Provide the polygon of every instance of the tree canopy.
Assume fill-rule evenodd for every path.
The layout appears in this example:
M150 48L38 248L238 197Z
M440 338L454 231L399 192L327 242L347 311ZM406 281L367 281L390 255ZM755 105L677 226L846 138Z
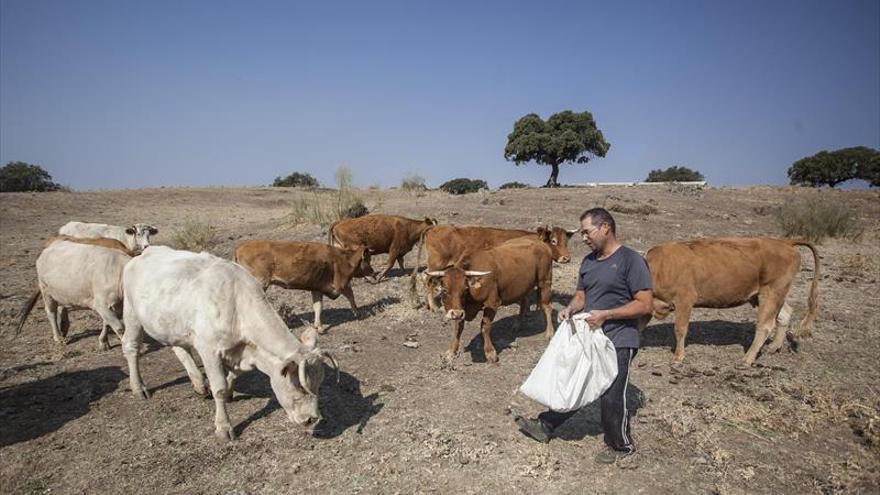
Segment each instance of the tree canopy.
M874 187L880 186L880 152L874 149L862 146L857 146L829 152L824 150L794 162L787 172L792 185L807 185L815 187L826 185L832 187L851 179L864 179Z
M700 172L683 166L672 166L664 170L656 169L650 171L645 181L648 182L679 182L704 181L704 176Z
M24 162L17 161L8 163L4 167L0 168L0 192L41 191L56 191L60 189L60 185L52 181L51 175L40 166L31 164Z
M533 161L539 164L550 166L552 170L545 187L558 187L559 164L568 163L586 163L594 157L604 157L609 150L610 146L597 126L591 113L586 111L581 113L565 110L552 115L546 122L537 114L529 113L515 122L513 131L508 136L508 140L504 152L505 159L514 162L518 165Z

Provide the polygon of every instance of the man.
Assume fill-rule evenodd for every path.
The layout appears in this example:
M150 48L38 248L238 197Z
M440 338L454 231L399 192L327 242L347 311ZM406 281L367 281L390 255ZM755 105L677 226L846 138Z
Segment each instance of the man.
M585 309L590 312L587 322L592 329L601 328L614 345L617 353L618 374L611 386L600 398L601 419L606 447L596 458L598 463L608 464L633 453L635 449L630 435L629 414L626 397L630 365L639 348L639 319L651 312L653 297L650 272L644 258L635 251L620 244L617 239L615 220L603 207L586 210L580 217L582 239L592 251L582 261L575 295L566 307L558 313L559 322L566 320L574 313ZM515 422L523 433L536 440L545 443L553 436L553 430L578 411L565 412L547 411L532 419L515 416Z

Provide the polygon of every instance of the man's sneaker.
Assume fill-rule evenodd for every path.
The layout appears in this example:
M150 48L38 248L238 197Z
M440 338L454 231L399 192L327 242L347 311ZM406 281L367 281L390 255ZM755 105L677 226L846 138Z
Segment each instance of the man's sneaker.
M608 447L599 452L595 458L595 462L601 464L612 464L624 458L633 454L635 450L620 451L612 449Z
M541 443L548 443L552 434L552 430L542 421L538 419L525 418L517 415L514 418L515 423L522 432L529 437Z

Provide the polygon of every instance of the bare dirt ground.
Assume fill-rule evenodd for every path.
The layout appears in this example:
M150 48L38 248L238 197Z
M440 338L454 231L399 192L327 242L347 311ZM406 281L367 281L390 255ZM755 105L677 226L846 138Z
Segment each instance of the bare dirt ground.
M396 268L390 280L374 286L357 279L354 294L370 315L354 321L344 299L325 301L325 321L333 325L318 343L334 351L343 369L338 385L330 372L321 389L323 421L311 437L289 422L272 395L267 377L255 371L241 378L229 413L239 439L227 444L213 438L213 401L195 396L182 367L168 348L146 345L141 371L154 396L148 402L135 399L128 390L127 369L115 336L110 351L96 351L100 320L88 311L73 312L69 344L54 344L41 304L34 309L18 339L9 337L24 299L36 287L34 263L46 238L71 219L112 223L150 222L161 229L153 243L169 243L173 232L189 219L216 226L220 242L212 251L227 258L238 240L257 238L325 240L325 229L319 226L292 226L285 220L298 190L211 188L0 195L0 321L5 332L0 343L0 493L18 493L786 493L880 493L880 449L878 445L880 378L880 197L876 191L822 191L856 211L867 229L860 242L831 240L821 245L820 309L814 336L794 351L787 346L780 354L759 356L756 367L741 371L734 368L754 334L754 308L695 311L683 370L670 371L672 329L670 320L650 324L632 372L630 402L638 408L632 426L639 453L614 466L600 466L592 461L602 444L597 407L589 407L564 427L561 437L544 446L523 437L514 426L511 413L536 414L540 407L515 393L546 346L540 312L530 312L527 329L514 335L515 306L500 311L494 333L500 364L485 363L476 322L467 324L463 344L469 344L451 368L440 365L451 332L439 313L413 309L406 299L409 278ZM447 223L529 227L548 222L574 228L581 210L602 204L614 210L623 242L642 251L661 242L701 237L779 235L771 212L784 203L818 192L791 188L711 188L694 193L660 187L509 190L456 197L433 191L419 197L400 191L361 191L370 210L417 217L429 214ZM271 288L269 297L297 334L312 317L309 293ZM573 292L577 265L586 248L572 238L573 263L554 267L554 314ZM802 267L789 296L797 321L803 316L813 261L804 249ZM402 345L406 340L419 342L417 349Z

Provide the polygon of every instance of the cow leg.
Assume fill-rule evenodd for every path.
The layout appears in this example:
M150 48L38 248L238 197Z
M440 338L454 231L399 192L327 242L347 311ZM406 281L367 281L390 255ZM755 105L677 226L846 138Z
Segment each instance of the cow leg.
M234 386L235 381L240 374L241 373L233 370L229 370L226 377L227 383L226 395L224 398L226 402L231 402L233 398Z
M105 304L99 302L95 307L96 312L100 315L103 321L102 330L98 340L98 350L105 351L110 349L107 334L107 328L110 327L121 341L123 334L123 324L112 309L112 305Z
M484 353L488 362L497 364L498 360L497 352L492 342L491 336L492 322L495 315L495 311L488 308L485 308L481 320L481 330L483 341Z
M70 323L69 319L68 310L66 307L60 306L57 312L57 324L60 333L62 337L66 338L68 334Z
M143 329L140 323L128 310L131 304L126 304L126 309L124 313L124 319L127 330L123 335L122 340L122 350L127 362L129 369L129 378L131 391L137 398L148 399L150 395L142 380L139 368L139 353L140 347L143 337Z
M756 329L754 339L751 345L743 359L742 364L745 368L751 366L754 362L761 348L765 343L769 335L774 332L777 316L784 302L784 297L787 293L789 283L782 287L766 287L761 290L759 295L758 318L756 324ZM774 344L776 344L776 339L774 334ZM781 348L782 341L778 344Z
M313 302L313 308L315 316L314 325L318 333L323 333L327 330L322 326L321 317L323 302L323 294L319 291L311 291L312 298Z
M401 270L405 270L404 261L404 259L405 255L401 255L397 257L397 260L398 266Z
M396 242L392 242L391 247L390 245L388 256L388 260L386 266L383 270L379 275L375 277L375 281L378 282L382 280L390 270L393 266L398 257L404 256L400 254L400 245Z
M208 393L202 374L195 362L189 350L178 346L173 346L172 349L180 362L182 363L189 377L193 387L196 393L201 396L206 397Z
M783 303L782 307L778 313L776 319L776 327L772 343L770 345L766 350L770 353L775 353L781 350L785 341L787 329L789 328L792 311L790 306L786 303Z
M683 362L685 351L685 343L688 331L690 315L693 307L691 303L676 304L675 324L675 328L674 332L676 341L672 364L677 365Z
M453 337L448 350L445 356L446 360L451 362L458 354L460 345L460 341L464 326L464 320L452 320L453 333Z
M60 343L66 343L66 337L60 332L58 323L59 321L59 314L58 316L59 307L58 303L44 291L41 291L42 295L44 306L53 334L54 341Z
M347 299L350 304L355 319L360 319L361 317L360 311L357 306L353 292L350 285L345 287L340 291L343 296Z
M219 354L212 349L200 349L197 345L197 349L202 360L204 367L215 403L215 436L223 440L235 440L235 435L229 420L226 409L226 397L228 396L226 371L220 359Z
M544 285L539 285L538 292L538 303L543 310L545 318L545 334L547 341L551 340L554 334L554 329L552 317L551 290L551 285L549 281Z

